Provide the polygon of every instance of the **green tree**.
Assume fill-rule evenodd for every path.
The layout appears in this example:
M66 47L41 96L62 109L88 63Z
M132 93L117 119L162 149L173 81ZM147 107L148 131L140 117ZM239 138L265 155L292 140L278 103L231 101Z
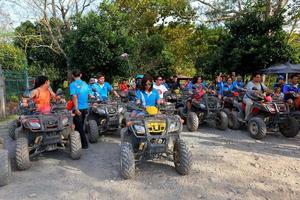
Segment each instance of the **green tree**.
M20 71L25 69L27 65L26 56L24 52L20 48L16 47L12 44L8 43L0 43L0 65L1 65L3 69L15 71Z

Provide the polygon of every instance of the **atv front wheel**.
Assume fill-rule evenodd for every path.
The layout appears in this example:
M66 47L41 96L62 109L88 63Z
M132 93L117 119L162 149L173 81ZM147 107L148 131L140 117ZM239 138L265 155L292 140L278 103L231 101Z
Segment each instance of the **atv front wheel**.
M70 133L69 138L70 154L70 155L73 160L77 160L81 158L82 151L82 147L81 140L79 132L75 131L74 131Z
M216 127L221 130L226 130L228 126L228 117L226 113L222 111L221 111L217 113L216 120Z
M16 164L18 169L21 170L25 170L30 168L31 166L30 160L29 157L28 140L27 138L21 137L22 138L18 138L16 142Z
M133 150L132 145L126 142L121 144L120 161L120 166L121 176L125 179L129 179L134 178L135 174L135 162Z
M176 140L173 151L173 155L175 167L175 169L178 173L182 175L186 175L190 172L192 164L192 157L191 153L188 148L184 141L180 139Z
M8 126L8 133L10 138L14 140L16 139L15 132L15 131L17 127L17 120L14 120L10 122Z
M266 136L267 130L265 122L261 118L257 117L253 117L255 118L251 118L248 123L248 130L250 134L251 137L255 139L261 140L262 139Z
M241 124L238 119L239 113L236 111L232 111L229 116L228 121L229 119L228 127L231 129L236 130L240 129L241 125Z
M3 186L8 184L10 176L11 176L11 168L9 155L7 150L2 150L1 148L0 153L0 186Z
M97 143L99 136L99 128L97 123L96 120L89 120L88 123L88 138L91 143Z
M190 112L189 114L188 112L187 123L187 127L189 131L193 132L198 130L199 123L199 119L196 113L194 112Z
M293 117L287 117L287 118L281 125L280 123L279 129L280 127L280 131L285 137L290 138L297 136L299 128L299 124L297 120Z

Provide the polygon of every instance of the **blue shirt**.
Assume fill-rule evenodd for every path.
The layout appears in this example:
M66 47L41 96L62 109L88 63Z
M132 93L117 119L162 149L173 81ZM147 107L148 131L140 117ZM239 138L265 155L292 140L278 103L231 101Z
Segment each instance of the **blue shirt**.
M72 96L76 95L78 99L78 109L87 109L88 107L88 96L91 92L91 91L87 83L79 79L72 82L69 87L70 93L71 97Z
M157 100L161 99L160 98L158 91L155 89L153 89L150 93L146 93L145 91L138 90L136 94L136 95L137 100L141 100L139 101L141 102L143 106L156 106L157 104Z
M300 93L298 92L300 92L300 88L297 86L299 85L285 84L283 88L283 92L285 95L285 100L289 99L288 98L288 96L286 94L290 92Z
M216 86L218 94L221 94L222 96L222 88L224 87L224 83L222 80L221 82L217 82L217 88Z
M227 83L224 83L219 92L219 94L230 97L233 96L232 92L236 92L236 88L235 85L231 84L232 85L228 85Z
M244 88L244 84L243 81L238 82L236 79L233 83L233 84L235 87L236 88Z
M106 101L107 99L108 101L108 96L109 92L113 90L112 86L107 82L103 82L105 83L101 86L99 83L93 85L92 88L95 88L99 94L102 100Z

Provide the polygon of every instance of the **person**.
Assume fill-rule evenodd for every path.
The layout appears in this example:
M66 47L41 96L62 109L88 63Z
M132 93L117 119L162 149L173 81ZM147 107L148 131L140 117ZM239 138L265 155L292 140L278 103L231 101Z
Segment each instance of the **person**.
M283 92L283 89L285 82L285 77L281 75L279 75L277 79L275 84L274 85L274 89L275 91L277 87L280 87L282 90L281 92Z
M207 88L207 92L210 94L215 95L217 94L217 85L215 80L213 81L209 84Z
M247 118L251 111L251 107L253 103L253 101L250 94L253 92L259 92L263 93L268 92L266 93L271 93L269 89L262 83L262 78L260 73L256 72L252 74L252 81L248 82L248 83L246 86L246 93L244 96L243 101L246 105L245 112L245 121Z
M119 86L119 90L120 88L121 92L127 92L128 91L128 87L126 79L123 79L120 85Z
M163 102L159 95L158 91L157 90L153 88L153 80L151 76L149 75L145 75L142 80L141 83L141 87L140 89L136 91L136 104L138 105L142 105L143 107L154 106L161 104ZM131 117L143 116L146 113L134 110L131 115Z
M97 82L96 78L90 78L89 82L89 86L91 90L93 86L93 85L97 83Z
M284 95L284 99L289 102L293 101L295 98L293 97L293 93L299 93L300 91L300 89L298 85L298 76L296 75L292 75L290 79L290 83L284 85L283 90Z
M167 89L168 91L170 89L168 84L167 83L165 78L163 78L162 85L164 85Z
M99 73L97 77L98 79L98 83L93 86L93 90L95 88L98 93L103 101L107 101L108 100L108 96L110 92L113 92L115 96L119 98L120 97L119 95L112 87L108 82L105 82L105 78L104 74L100 73Z
M74 118L73 119L75 127L75 130L79 132L80 134L82 146L83 149L88 149L88 144L86 136L83 128L85 119L88 109L88 98L91 93L91 91L87 83L81 80L82 75L80 69L76 69L72 71L72 76L74 80L70 85L69 88L73 103L73 114L75 114Z
M236 78L236 80L234 80L233 84L235 88L239 90L244 88L244 86L245 86L243 81L242 76L238 75Z
M44 113L49 113L51 110L51 98L58 99L60 98L55 96L57 95L51 90L50 83L49 77L41 75L43 76L38 76L35 81L35 85L33 90L30 95L31 98L35 104L37 111L46 114Z
M233 96L233 92L236 92L237 90L237 89L233 83L233 79L230 77L228 77L227 80L227 82L223 84L221 88L220 89L219 94L222 96L231 97Z
M180 89L181 88L179 82L178 81L178 77L175 75L171 77L171 80L169 84L169 88L175 88Z
M279 86L275 88L273 94L272 95L272 99L277 100L284 100L284 95L282 91L282 87Z
M162 84L163 80L164 79L160 76L157 76L155 82L153 86L153 88L157 90L161 99L163 98L163 94L169 90Z

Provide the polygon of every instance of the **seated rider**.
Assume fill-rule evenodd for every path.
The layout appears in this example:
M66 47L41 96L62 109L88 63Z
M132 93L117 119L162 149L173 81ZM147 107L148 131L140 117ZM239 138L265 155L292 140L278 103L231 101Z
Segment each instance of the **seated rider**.
M160 98L158 91L157 90L153 88L153 80L151 76L149 75L145 75L142 80L141 83L141 87L136 93L136 104L141 105L144 107L153 106L155 106L160 104L164 101ZM135 111L132 112L131 117L135 117L139 116L144 115L144 112L140 112L135 110Z
M236 92L237 92L237 88L236 87L233 83L233 81L232 77L228 77L227 82L223 84L221 88L220 89L219 94L224 97L224 96L227 97L233 97L233 93Z
M120 97L119 95L112 87L108 82L105 82L105 78L104 74L100 73L99 72L97 79L98 77L98 83L95 83L92 87L93 90L95 88L98 94L100 95L101 99L101 100L106 101L108 100L108 96L110 92L113 92L116 97Z
M51 110L51 98L58 99L60 98L56 96L56 95L52 90L50 86L50 82L47 76L38 76L35 81L35 85L33 90L30 95L30 96L35 104L37 111L46 114L44 113L49 113Z
M300 91L300 89L298 85L298 76L296 75L292 75L291 78L291 80L289 84L285 84L283 88L284 98L289 104L294 104L295 101L295 105L297 109L299 106L296 100L298 95Z

